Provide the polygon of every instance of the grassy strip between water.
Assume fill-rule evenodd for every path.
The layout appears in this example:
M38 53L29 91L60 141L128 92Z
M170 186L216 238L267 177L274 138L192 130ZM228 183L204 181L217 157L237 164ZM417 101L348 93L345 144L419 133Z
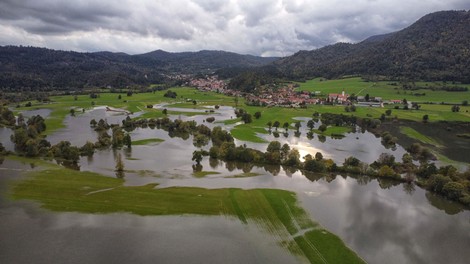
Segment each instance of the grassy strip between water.
M313 129L313 130L315 133L327 136L334 137L342 137L346 135L344 134L351 132L352 130L352 128L350 127L336 126L329 126L326 131L322 132L317 129Z
M404 126L400 126L400 132L411 138L418 140L423 143L433 145L437 147L441 147L441 144L440 144L435 140L425 135L424 135L417 131L412 128Z
M248 173L244 173L228 176L224 177L226 178L243 178L254 177L262 175L263 174L252 172L246 172Z
M283 246L292 253L302 258L306 258L312 263L364 263L361 259L353 252L335 235L323 229L311 220L303 209L299 207L295 194L284 190L266 189L243 190L234 188L214 189L209 189L190 187L155 188L158 184L151 184L143 186L123 186L124 180L120 179L107 177L91 172L83 172L66 169L52 164L44 165L42 170L31 172L27 179L14 183L11 195L13 199L30 199L39 202L43 208L55 211L80 212L87 213L104 213L125 212L140 215L225 215L238 217L243 223L253 223L278 238L279 245Z
M470 133L460 133L462 134L458 134L455 136L462 138L470 139Z
M246 124L242 124L235 127L230 131L233 137L239 140L252 142L257 143L267 143L267 141L257 136L257 132L258 133L266 134L268 132L262 127L254 127Z
M165 140L158 138L148 138L150 139L145 139L132 141L132 145L136 145L134 146L141 145L155 145L155 144L163 142Z
M219 172L211 171L196 171L198 172L193 172L192 175L197 178L201 178L205 177L209 175L213 175L220 174Z

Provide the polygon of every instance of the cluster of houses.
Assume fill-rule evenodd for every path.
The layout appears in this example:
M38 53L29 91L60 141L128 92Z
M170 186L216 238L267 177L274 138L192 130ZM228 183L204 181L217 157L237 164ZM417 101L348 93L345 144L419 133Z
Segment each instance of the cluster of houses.
M271 106L296 107L300 107L309 104L317 104L320 99L312 97L311 93L306 91L295 91L294 85L290 84L286 86L275 90L271 89L266 90L262 93L258 95L250 94L245 95L246 101L254 105Z
M293 107L303 107L310 104L331 104L350 105L354 103L359 106L366 106L383 107L384 104L401 104L402 100L393 100L385 101L380 97L358 96L352 102L349 94L346 94L344 90L340 93L331 93L324 97L322 95L320 91L313 92L305 91L296 91L294 84L286 84L288 85L276 89L270 88L263 89L263 91L256 94L245 93L235 90L227 89L227 82L220 80L215 76L210 76L210 77L195 79L191 79L187 84L201 91L210 91L225 94L231 96L244 97L247 103L254 105L268 106Z
M353 101L351 100L350 95L346 94L343 89L343 92L340 94L332 93L328 94L327 101L327 102L335 104L344 104L348 105L353 103L359 106L385 107L384 106L384 104L401 104L403 100L384 100L380 97L369 97L368 95L364 96L356 96Z
M193 87L197 88L198 90L205 91L210 91L223 93L226 91L227 85L225 81L221 80L218 79L217 76L210 76L210 77L195 79L191 79L188 84Z

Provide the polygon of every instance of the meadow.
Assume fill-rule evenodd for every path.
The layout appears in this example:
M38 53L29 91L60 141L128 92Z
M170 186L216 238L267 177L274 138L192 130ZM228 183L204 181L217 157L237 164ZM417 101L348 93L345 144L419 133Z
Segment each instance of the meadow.
M463 100L470 100L470 85L445 83L441 82L417 82L414 84L418 87L428 88L427 89L409 90L403 90L398 82L390 81L377 81L379 82L366 81L359 77L329 80L318 78L304 82L299 84L298 90L315 91L320 91L325 96L330 93L340 93L343 91L348 94L354 94L358 96L364 96L368 93L370 97L381 97L388 100L401 100L405 98L411 102L427 102L442 103L440 102L461 104ZM469 91L461 92L453 92L438 90L437 89L444 86L456 86L469 88ZM417 96L413 94L422 94L426 94ZM393 85L394 82L398 85Z

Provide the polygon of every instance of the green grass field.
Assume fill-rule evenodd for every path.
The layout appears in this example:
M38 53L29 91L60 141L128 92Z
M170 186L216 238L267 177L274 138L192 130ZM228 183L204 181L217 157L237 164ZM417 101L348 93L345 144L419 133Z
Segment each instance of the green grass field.
M423 143L433 145L437 147L441 147L442 145L434 139L420 133L412 128L408 127L400 126L400 132L406 135L411 138L415 139Z
M209 175L216 175L221 173L214 171L196 171L198 172L193 172L192 175L197 178L203 178Z
M401 100L405 98L409 101L418 102L434 102L438 103L442 102L457 103L462 103L463 100L470 100L470 91L463 92L453 92L425 89L409 91L402 90L400 86L393 86L391 81L368 82L363 80L361 77L354 77L352 78L348 78L333 80L325 80L322 78L317 78L303 83L299 83L300 87L297 90L316 91L320 91L324 96L330 93L340 93L344 90L348 94L352 94L364 96L367 94L372 97L381 97L388 100L397 99ZM416 85L420 87L442 87L443 85L467 87L470 90L470 85L463 85L445 84L441 82L417 82ZM424 96L415 96L414 93L425 94Z
M141 215L225 215L237 218L244 223L253 224L262 228L277 238L279 243L292 253L313 263L327 261L327 263L364 263L361 259L345 245L338 237L324 229L310 219L306 212L299 206L295 194L287 191L271 189L257 189L247 190L231 188L217 189L210 189L187 187L156 188L158 184L150 184L143 186L123 186L124 180L102 176L96 173L71 170L52 164L40 161L42 170L30 172L27 179L13 183L11 198L18 200L27 199L36 201L44 208L55 211L90 213L105 213L124 212Z
M150 139L145 139L132 141L132 145L155 145L164 141L163 139L157 138L148 138Z

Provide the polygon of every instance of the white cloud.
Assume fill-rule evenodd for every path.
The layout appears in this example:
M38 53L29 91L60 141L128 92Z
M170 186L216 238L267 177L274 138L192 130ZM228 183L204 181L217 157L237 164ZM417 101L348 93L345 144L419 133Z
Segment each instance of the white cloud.
M377 0L246 0L176 0L172 1L156 0L139 0L98 1L92 0L71 1L49 0L42 1L28 0L2 0L0 4L0 44L45 46L49 48L84 51L106 50L127 52L133 54L159 49L170 51L192 51L206 49L225 50L248 54L285 56L300 50L309 50L339 41L357 42L371 35L387 33L401 29L409 25L425 14L436 11L448 9L470 9L470 3L466 0L439 1L435 0L409 0L405 1Z

